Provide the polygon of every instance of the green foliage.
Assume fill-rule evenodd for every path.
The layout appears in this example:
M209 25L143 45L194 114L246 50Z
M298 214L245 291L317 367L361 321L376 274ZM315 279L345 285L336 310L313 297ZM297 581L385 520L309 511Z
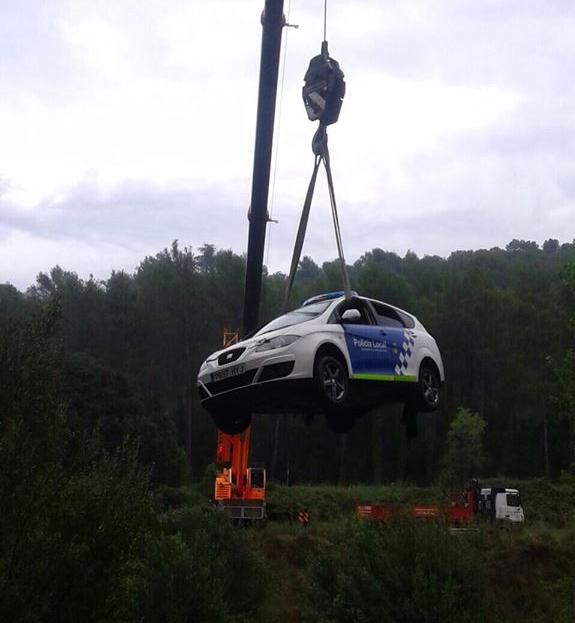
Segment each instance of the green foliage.
M169 510L174 510L182 507L199 506L206 503L207 497L203 496L197 489L197 487L188 485L187 486L173 487L162 485L155 492L156 497L164 509Z
M470 478L478 475L483 464L483 439L486 423L480 415L464 408L460 407L450 425L447 437L447 446L443 461L443 479L447 485L458 487L463 487Z
M320 485L309 486L303 485L287 487L270 484L267 488L267 498L270 509L284 515L302 510L307 510L314 521L332 520L351 515L358 504L398 503L407 504L412 503L433 503L441 499L441 493L438 489L406 486L366 486L358 485L346 486Z
M322 623L339 622L416 623L442 621L484 622L488 604L485 593L477 544L467 539L464 546L441 524L409 522L374 525L357 523L349 528L345 537L336 547L327 547L310 562L309 581L309 611L306 620Z
M217 623L226 621L226 607L223 595L216 579L211 577L210 543L198 539L191 548L178 533L173 535L162 535L151 544L144 569L138 602L138 608L143 622L185 623L191 620L201 623L211 621Z
M174 421L167 414L150 410L137 395L129 378L101 361L85 353L76 353L66 358L65 373L65 391L68 402L68 426L74 434L87 430L99 430L104 448L111 450L119 447L127 437L138 439L140 461L151 469L152 483L179 486L189 482L189 472L184 453L177 443L177 433Z
M0 519L0 619L13 622L122 621L129 619L129 592L130 580L138 566L140 551L153 516L146 475L137 461L137 447L127 442L112 454L102 451L97 436L68 436L63 401L63 359L57 336L58 310L49 305L29 322L15 322L4 326L0 336L0 402L1 414L0 445L0 498L3 504Z
M197 487L198 492L202 495L203 499L206 500L213 498L214 492L214 485L216 476L218 469L217 464L213 462L208 464L205 470L202 478Z
M104 366L97 367L105 381L91 389L103 389L101 398L90 392L91 382L78 396L85 405L75 404L76 413L67 420L64 402L64 359L58 336L58 309L48 306L29 322L13 321L2 326L0 337L0 498L2 502L0 524L0 620L16 623L126 622L233 621L254 613L261 598L265 577L261 559L222 514L187 508L161 518L149 487L149 471L142 468L142 453L137 443L130 441L129 430L143 430L134 425L143 414L121 381ZM163 487L161 493L164 503L191 504L198 496L187 490ZM74 370L83 380L95 381L94 362L88 360ZM107 419L120 414L125 425L116 441Z
M66 429L66 416L62 398L63 360L56 334L58 316L56 308L48 307L27 323L16 322L0 334L0 404L2 411L0 438L0 498L3 504L0 519L0 620L17 622L124 621L129 615L130 580L138 565L140 551L153 516L146 475L141 469L134 444L124 443L113 455L102 451L97 436L68 436Z
M261 599L266 581L264 564L242 533L234 530L228 518L219 512L196 509L182 509L171 514L165 518L162 535L155 541L150 549L142 578L140 600L140 611L143 621L178 623L192 620L196 622L228 621L253 616Z
M536 243L514 239L505 249L453 252L449 258L421 257L409 251L404 257L378 248L369 250L349 268L353 287L363 294L384 300L414 312L435 337L441 349L446 369L445 406L440 413L422 418L420 439L410 444L403 443L401 424L392 409L380 409L375 423L364 417L344 442L327 433L320 417L308 427L297 416L285 416L276 439L276 418L263 418L257 425L258 460L273 467L272 479L286 478L289 470L291 482L413 481L430 483L437 478L446 426L446 416L463 403L486 420L486 466L491 470L523 477L544 474L547 443L550 473L555 477L572 462L567 417L553 418L557 407L546 398L557 394L555 379L545 373L547 356L560 363L568 378L568 367L563 365L575 300L574 275L575 245L548 240L541 250ZM23 295L10 285L0 286L0 325L10 318L27 318L45 301L58 300L63 311L62 335L66 358L65 402L69 402L68 425L71 429L99 427L107 449L117 448L126 435L140 438L140 460L152 468L153 485L186 486L190 474L183 461L186 453L195 479L202 475L213 454L214 430L211 420L200 408L195 386L195 373L204 358L220 346L223 326L234 329L241 325L245 257L209 244L193 250L174 241L168 248L144 259L134 273L115 272L106 280L84 279L59 267L39 275L35 286ZM317 265L310 257L302 258L291 299L294 306L313 294L342 287L338 261ZM286 275L264 273L261 321L266 322L281 311Z
M575 523L568 529L558 531L543 525L538 525L517 533L498 530L485 533L483 540L483 568L488 583L492 606L488 620L496 621L511 620L521 620L527 623L571 623L575 617L575 602L573 594L575 579L575 570L572 563L575 552Z
M552 392L551 401L555 411L555 416L566 421L568 427L570 471L575 475L575 348L569 348L564 351L559 359L548 358L554 377L554 387ZM565 267L561 273L561 281L564 288L564 294L570 306L571 314L569 321L569 328L572 338L575 336L575 264L570 264ZM573 338L570 343L574 343Z
M542 478L522 481L515 481L511 479L493 479L488 483L494 486L506 486L512 488L517 488L520 492L522 503L526 516L526 521L530 524L543 524L555 527L565 527L575 520L575 478L566 477L561 478L559 482L551 483L547 480Z
M570 469L575 474L575 350L570 349L565 352L562 358L554 368L556 384L555 394L553 397L553 402L557 409L557 414L566 420L568 424L570 433L570 456L571 460Z

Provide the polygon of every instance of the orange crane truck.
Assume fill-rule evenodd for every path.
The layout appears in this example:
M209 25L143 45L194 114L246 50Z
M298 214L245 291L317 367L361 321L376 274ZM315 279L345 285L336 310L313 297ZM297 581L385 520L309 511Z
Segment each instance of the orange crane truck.
M277 89L282 32L286 22L283 12L283 0L266 0L261 18L262 36L255 144L250 207L248 211L249 229L244 292L243 324L242 331L244 336L254 331L258 326L266 230L269 219L268 200ZM235 520L256 520L265 518L265 468L248 468L251 426L240 434L230 435L218 430L216 461L219 467L214 486L214 501ZM238 341L238 333L224 332L224 347Z
M252 520L263 520L266 516L266 505L265 496L266 474L265 468L248 467L251 426L241 433L231 435L218 430L216 453L217 474L215 479L213 500L221 508L235 521L242 522ZM225 328L223 339L224 347L231 346L239 340L239 331L231 331Z

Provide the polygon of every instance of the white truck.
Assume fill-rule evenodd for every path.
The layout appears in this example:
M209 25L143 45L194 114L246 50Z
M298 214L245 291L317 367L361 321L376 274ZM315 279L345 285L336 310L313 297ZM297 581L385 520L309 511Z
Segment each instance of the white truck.
M524 512L518 490L514 489L499 487L490 487L488 488L481 488L478 507L478 515L493 522L509 522L515 524L524 523L525 519Z

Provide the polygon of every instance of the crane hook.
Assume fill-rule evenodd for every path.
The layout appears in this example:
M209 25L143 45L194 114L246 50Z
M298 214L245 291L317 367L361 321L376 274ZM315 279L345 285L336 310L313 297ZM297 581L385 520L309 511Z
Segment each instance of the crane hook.
M321 53L311 59L309 66L304 78L304 83L302 94L308 117L312 121L318 120L325 126L335 123L338 119L346 89L343 72L336 61L329 56L328 47L328 42L324 40L321 47Z

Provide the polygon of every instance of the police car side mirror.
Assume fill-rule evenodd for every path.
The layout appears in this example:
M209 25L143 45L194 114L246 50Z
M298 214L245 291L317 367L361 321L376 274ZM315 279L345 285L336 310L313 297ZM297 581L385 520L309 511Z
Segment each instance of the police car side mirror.
M345 311L341 316L341 320L343 324L358 324L361 320L361 313L356 309L349 309Z

